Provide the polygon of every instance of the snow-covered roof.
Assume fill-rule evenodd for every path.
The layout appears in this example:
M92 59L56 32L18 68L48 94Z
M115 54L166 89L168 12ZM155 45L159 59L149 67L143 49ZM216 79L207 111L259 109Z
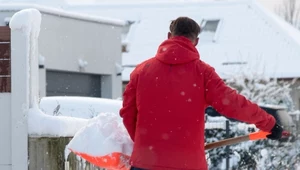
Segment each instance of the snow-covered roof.
M125 67L122 74L123 81L129 81L129 75L134 68L134 66L147 59L154 56L160 43L166 39L170 21L180 16L188 16L201 23L203 19L209 21L218 20L217 30L213 35L214 41L208 41L211 35L207 34L200 36L200 42L197 47L201 55L201 59L214 67L221 77L226 78L227 73L235 71L248 70L259 72L272 77L285 78L300 77L300 70L298 69L300 61L300 32L277 16L263 7L255 1L251 0L227 0L221 1L195 2L197 1L156 2L116 3L106 3L95 5L75 5L66 7L66 9L84 13L104 16L118 18L124 20L135 21L134 29L130 30L130 39L128 41L130 45L129 52L123 54L123 66Z
M24 9L30 8L34 8L44 13L46 13L59 16L62 17L72 18L82 20L107 24L118 26L122 26L126 23L124 22L126 21L109 17L103 17L99 15L88 15L76 12L73 12L67 11L61 8L52 7L30 3L4 3L0 5L0 12L5 11L18 11Z
M61 5L67 4L66 0L0 0L0 3L32 3L52 5L58 5L63 6Z

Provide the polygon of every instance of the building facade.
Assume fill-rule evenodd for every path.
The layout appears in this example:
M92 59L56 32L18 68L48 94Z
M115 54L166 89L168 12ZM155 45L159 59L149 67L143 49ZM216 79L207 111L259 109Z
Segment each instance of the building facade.
M67 12L61 9L52 8L36 5L26 5L10 4L8 5L1 5L0 10L0 26L7 26L12 15L20 10L28 8L36 8L41 12L42 17L38 48L39 48L39 70L40 96L84 96L108 98L117 98L121 96L122 88L122 80L118 68L121 63L122 48L121 37L122 28L125 23L121 20L112 19L97 16L85 15L72 12Z

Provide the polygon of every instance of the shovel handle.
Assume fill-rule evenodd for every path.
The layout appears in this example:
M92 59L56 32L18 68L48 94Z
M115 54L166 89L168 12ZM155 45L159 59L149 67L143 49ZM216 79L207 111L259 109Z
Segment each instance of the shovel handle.
M256 140L265 139L268 134L270 134L269 132L259 131L258 132L254 132L247 135L240 136L226 139L215 142L210 143L205 145L205 150L208 150L228 145L231 145L247 141L252 140Z
M250 140L249 137L249 135L243 135L245 136L240 136L232 138L222 140L215 142L210 143L205 145L205 150L208 150L224 146L228 145L232 145L238 143L239 143Z

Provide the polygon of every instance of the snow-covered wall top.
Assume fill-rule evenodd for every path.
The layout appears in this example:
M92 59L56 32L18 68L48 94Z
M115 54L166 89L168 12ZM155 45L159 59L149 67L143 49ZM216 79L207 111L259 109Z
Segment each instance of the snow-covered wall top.
M81 118L88 119L92 118L96 116L101 112L105 113L106 112L118 114L122 106L122 101L120 100L107 99L103 98L81 97L70 97L64 96L66 97L60 96L62 97L45 97L41 99L40 103L40 107L42 111L44 111L45 114L55 116L64 116Z
M89 21L93 22L97 22L101 23L114 25L119 26L123 26L125 23L125 21L118 19L113 19L115 18L96 16L83 14L81 13L70 12L59 8L49 7L41 5L34 4L20 3L6 3L0 5L0 12L3 11L18 11L24 9L30 8L34 8L38 10L43 13L46 13L56 15L63 17L72 18Z

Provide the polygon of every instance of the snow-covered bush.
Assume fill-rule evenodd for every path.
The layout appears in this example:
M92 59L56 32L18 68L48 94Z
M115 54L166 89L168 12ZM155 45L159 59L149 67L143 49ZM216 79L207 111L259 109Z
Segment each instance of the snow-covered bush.
M286 141L282 142L270 140L265 140L251 141L245 142L238 144L229 146L229 165L230 169L235 170L253 170L257 169L262 170L274 169L283 170L287 169L296 170L295 168L300 162L300 142L289 139ZM221 147L207 151L208 155L209 169L212 170L224 170L226 166L226 159L227 153L226 147ZM229 137L235 137L247 134L258 130L252 126L238 122L230 122L229 132ZM227 138L226 129L222 128L216 126L216 128L211 127L205 130L206 143L215 142ZM211 119L209 117L207 125ZM220 122L218 123L222 124L225 122Z
M249 170L254 169L264 170L271 169L276 169L280 170L283 169L296 170L297 166L300 162L300 141L287 139L289 140L283 142L268 140L264 140L244 142L240 144L233 145L229 147L229 159L230 169L235 170L240 170L245 169ZM295 81L290 82L280 81L267 77L262 74L247 72L240 72L239 74L229 75L225 81L228 85L253 102L260 104L281 105L285 107L290 111L294 111L294 106L291 94L291 86ZM207 151L209 155L209 169L214 170L223 170L226 166L226 151L225 146ZM226 131L225 129L221 129L216 127L217 128L209 128L205 130L206 143L218 141L227 138ZM244 135L256 129L242 128L237 128L241 125L246 127L244 123L230 121L230 130L229 137L234 137ZM213 118L208 118L208 124Z
M231 122L230 121L229 136L227 136L226 131L226 129L222 128L209 128L205 129L206 144L207 143L209 143L218 141L230 137L228 138L244 135L250 132L254 131L253 126L238 122ZM252 152L248 152L248 148L251 143L252 142L246 142L241 145L233 145L229 147L230 165L231 169L240 169L241 165L244 164L251 167L256 165L252 162L256 162L254 158L248 155ZM209 155L209 163L210 161L209 168L211 170L216 170L225 169L226 163L225 164L227 153L226 155L227 150L225 148L227 147L221 147L219 148L218 148L207 151ZM211 119L209 117L208 121ZM208 124L211 122L206 122ZM225 123L223 122L218 122L221 123ZM238 126L241 125L243 126Z
M292 98L290 94L292 89L291 88L296 79L291 82L284 81L280 81L263 75L264 74L259 74L251 72L245 73L247 72L240 72L239 74L231 75L225 81L229 86L237 90L241 94L245 96L248 99L256 103L270 104L275 105L281 105L287 107L289 111L294 109L294 106Z

